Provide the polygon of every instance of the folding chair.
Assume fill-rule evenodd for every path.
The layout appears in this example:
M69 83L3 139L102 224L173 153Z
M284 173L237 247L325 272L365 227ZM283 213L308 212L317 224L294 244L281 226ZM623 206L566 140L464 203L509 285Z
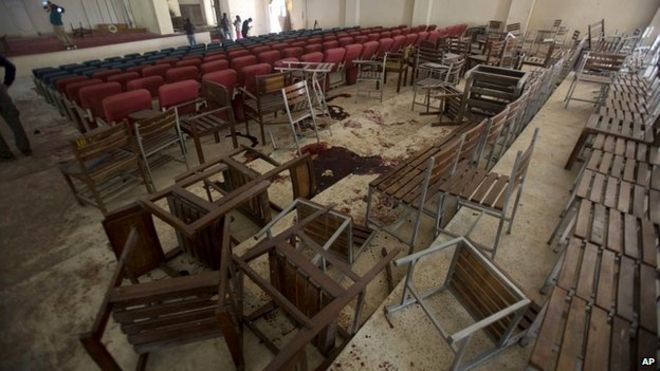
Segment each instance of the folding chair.
M592 103L596 105L600 104L606 95L609 87L613 80L613 74L617 72L621 67L625 56L620 56L607 53L586 52L578 68L575 72L564 101L566 109L571 100L575 100L585 102ZM584 82L598 84L600 87L595 100L583 98L577 98L573 97L574 92L578 82Z
M314 109L310 96L306 79L292 85L282 88L282 94L287 115L292 132L296 149L299 156L301 153L298 137L299 133L302 133L304 124L310 125L316 138L317 144L320 142ZM277 148L272 132L269 131L274 148Z
M265 116L269 115L273 115L284 110L285 106L281 92L283 88L289 85L292 78L290 72L274 73L271 74L267 72L265 74L261 73L254 75L250 80L255 82L253 86L248 80L246 75L246 83L245 88L239 88L243 98L243 107L246 123L250 120L256 121L259 124L261 133L261 144L266 145L266 137L265 133L267 125L276 125L281 123L266 122ZM272 141L272 133L270 133Z
M434 242L429 248L394 261L395 266L408 266L401 302L385 308L387 317L401 310L417 304L448 344L455 355L450 370L466 370L475 367L519 341L526 335L526 331L522 330L521 320L532 303L525 294L502 270L467 239L460 237L444 243ZM477 322L451 334L441 324L429 299L437 294L448 292ZM418 263L424 259L431 259L439 254L448 252L453 248L453 256L444 280L440 286L420 292L415 282L414 274ZM470 361L463 360L472 337L480 331L484 332L495 345L491 349L481 352Z
M463 206L479 211L479 215L467 233L462 234L467 238L481 218L485 213L500 219L494 243L492 247L483 247L482 249L489 252L494 260L501 238L502 230L505 222L509 222L507 233L511 232L512 227L524 187L527 172L538 133L538 127L534 132L532 140L525 152L518 151L510 177L494 172L485 173L475 167L465 167L463 172L456 175L453 180L442 185L438 199L438 210L442 210L446 196L457 198L457 207ZM445 234L455 237L457 235L444 229L440 222L436 222L436 233ZM515 192L515 198L511 218L507 217L508 206Z

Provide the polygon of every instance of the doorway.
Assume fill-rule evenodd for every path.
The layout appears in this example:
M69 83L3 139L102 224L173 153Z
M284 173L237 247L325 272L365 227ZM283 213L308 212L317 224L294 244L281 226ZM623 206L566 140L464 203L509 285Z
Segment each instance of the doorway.
M199 4L179 4L181 15L185 20L187 18L191 20L192 24L198 26L205 25L205 21L201 5Z
M270 33L278 33L289 29L288 14L286 6L286 0L272 0L269 5L269 15Z

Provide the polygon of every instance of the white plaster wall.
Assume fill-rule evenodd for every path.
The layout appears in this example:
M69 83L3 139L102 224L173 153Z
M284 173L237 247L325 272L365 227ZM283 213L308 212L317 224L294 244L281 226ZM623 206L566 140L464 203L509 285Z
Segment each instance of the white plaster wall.
M497 20L505 22L511 5L511 0L431 0L432 4L431 15L429 20L429 24L435 24L439 26L446 26L458 23L466 23L469 25L482 25L491 20ZM427 12L423 7L418 7L418 11ZM414 20L420 20L421 16L414 16Z
M230 12L228 14L233 21L236 15L240 16L242 21L244 21L248 18L253 18L251 35L257 35L267 33L269 32L269 21L267 15L268 0L229 0L228 4Z
M307 6L308 17L306 17L306 27L310 28L314 25L314 21L317 20L321 28L330 28L343 26L345 22L346 0L306 0Z
M578 29L585 35L587 31L587 25L605 18L605 32L612 35L615 31L629 33L636 28L644 29L649 23L655 14L660 4L660 0L540 0L536 0L529 24L529 30L548 29L554 19L562 19L562 24L571 31Z
M413 11L414 0L360 0L359 9L360 19L359 17L360 25L365 27L382 25L385 26L393 26L403 24L409 24L411 20Z

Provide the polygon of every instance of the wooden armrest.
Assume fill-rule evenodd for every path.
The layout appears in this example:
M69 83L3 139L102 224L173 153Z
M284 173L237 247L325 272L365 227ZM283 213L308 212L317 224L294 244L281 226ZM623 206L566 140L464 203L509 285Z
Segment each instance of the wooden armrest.
M230 109L232 107L228 106L224 106L226 107L223 107L204 112L201 113L193 116L187 116L185 120L192 124L194 124L195 123L190 121L193 120L206 116L220 112L226 111Z
M243 87L239 87L236 89L242 93L240 94L242 94L248 97L248 98L256 100L257 98L257 97L248 91Z

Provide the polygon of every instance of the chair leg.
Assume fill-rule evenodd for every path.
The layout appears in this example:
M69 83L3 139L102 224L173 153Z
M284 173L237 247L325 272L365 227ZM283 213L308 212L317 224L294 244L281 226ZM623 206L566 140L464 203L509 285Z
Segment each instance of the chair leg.
M569 87L569 89L565 98L565 103L564 108L566 109L568 106L573 94L575 87L577 83L577 78L574 78Z
M522 194L523 190L523 184L521 184L515 199L512 213L511 218L509 221L509 225L507 230L507 234L511 234L512 226L514 222L516 213L519 205L520 198ZM506 211L503 212L506 213Z
M442 223L444 204L445 199L446 195L444 193L439 196L439 197L437 205L436 214L436 220L434 232L434 237L438 237L437 236L442 228Z
M194 143L196 150L198 158L200 164L203 164L205 161L202 147L201 142L201 140L197 134L193 138Z
M500 221L498 227L494 245L493 247L492 256L493 260L495 258L496 254L501 238L503 228L505 220L506 215L504 210L500 216Z

